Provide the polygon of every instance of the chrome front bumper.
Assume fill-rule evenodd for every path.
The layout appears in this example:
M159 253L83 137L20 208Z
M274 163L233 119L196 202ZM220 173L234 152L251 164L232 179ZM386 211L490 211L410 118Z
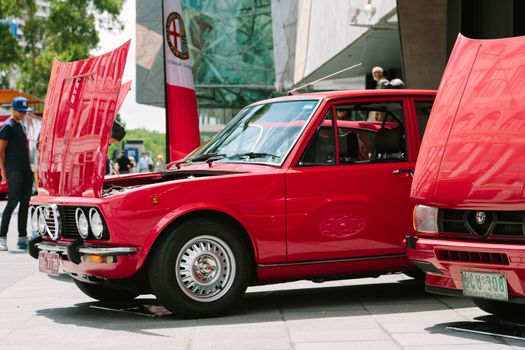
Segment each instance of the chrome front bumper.
M80 246L77 248L79 253L84 255L86 254L104 256L119 256L130 255L134 254L137 250L137 248L129 247L111 247L89 246ZM39 250L58 253L67 256L67 250L68 244L60 243L41 242L36 244Z
M90 245L84 245L83 241L78 240L68 243L43 241L41 237L39 237L29 241L29 253L33 258L38 259L39 252L42 251L56 253L67 257L72 263L79 264L83 255L95 255L107 257L127 256L135 254L139 248L122 246L120 247L113 247Z

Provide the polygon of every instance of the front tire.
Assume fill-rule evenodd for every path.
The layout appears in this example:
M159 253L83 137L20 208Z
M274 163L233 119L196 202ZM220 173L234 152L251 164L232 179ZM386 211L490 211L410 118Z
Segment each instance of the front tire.
M226 224L218 221L203 219L197 219L182 224L168 234L153 253L149 273L150 282L153 292L161 303L178 317L196 318L221 315L231 310L243 295L246 289L251 276L251 256L238 231Z
M130 301L136 298L140 294L129 291L118 289L110 288L95 284L83 282L78 280L74 279L74 282L81 291L88 296L94 299L105 302Z
M524 313L525 315L525 305L501 301L473 298L473 302L482 310L486 312L494 315L504 319L516 319L525 320Z

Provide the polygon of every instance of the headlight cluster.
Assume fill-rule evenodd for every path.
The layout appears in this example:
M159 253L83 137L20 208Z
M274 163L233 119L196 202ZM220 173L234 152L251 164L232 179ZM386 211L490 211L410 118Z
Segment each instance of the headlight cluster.
M81 207L63 206L59 207L53 204L43 204L38 206L34 205L30 206L29 211L30 222L32 230L40 236L48 235L54 240L58 240L63 234L67 238L73 238L78 234L83 239L108 239L107 229L101 214L97 208L93 207Z
M78 231L82 238L88 238L90 231L96 239L102 239L104 236L105 228L104 223L101 216L99 212L96 208L77 208L75 214L75 218Z
M413 219L413 223L415 231L423 233L429 233L436 234L439 232L438 227L438 208L431 207L423 205L417 205L414 209Z

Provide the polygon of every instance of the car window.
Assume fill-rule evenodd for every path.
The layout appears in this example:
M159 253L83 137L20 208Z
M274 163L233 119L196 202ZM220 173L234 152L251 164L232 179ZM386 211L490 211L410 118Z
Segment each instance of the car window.
M333 114L331 109L325 116L322 123L319 126L314 136L313 136L303 154L299 163L300 166L327 165L335 165L336 154L335 139L335 135L333 125Z
M404 124L405 120L402 102L386 102L380 103L336 105L336 117L339 154L339 164L346 164L374 162L402 161L406 160L406 141Z
M212 157L216 158L214 162L238 162L263 163L275 165L280 165L289 153L319 105L319 100L293 100L291 101L272 102L249 106L241 111L227 126L208 143L191 154L189 161L196 162L204 161Z
M415 105L416 113L418 121L418 125L420 137L422 140L427 125L431 110L433 103L433 101L415 101Z

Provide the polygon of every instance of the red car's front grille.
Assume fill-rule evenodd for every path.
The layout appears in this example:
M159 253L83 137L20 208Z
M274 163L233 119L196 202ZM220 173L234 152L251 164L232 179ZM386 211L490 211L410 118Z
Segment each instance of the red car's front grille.
M62 225L62 236L65 238L79 239L81 238L76 225L75 213L76 207L60 206L59 209L61 217Z
M499 265L509 265L509 261L507 255L503 253L472 252L462 251L448 250L444 250L440 249L435 251L436 257L442 261L449 261L468 262L488 264Z
M439 209L438 222L439 231L442 236L453 236L457 238L471 238L493 240L525 240L525 211L498 211ZM478 214L484 221L476 222Z

